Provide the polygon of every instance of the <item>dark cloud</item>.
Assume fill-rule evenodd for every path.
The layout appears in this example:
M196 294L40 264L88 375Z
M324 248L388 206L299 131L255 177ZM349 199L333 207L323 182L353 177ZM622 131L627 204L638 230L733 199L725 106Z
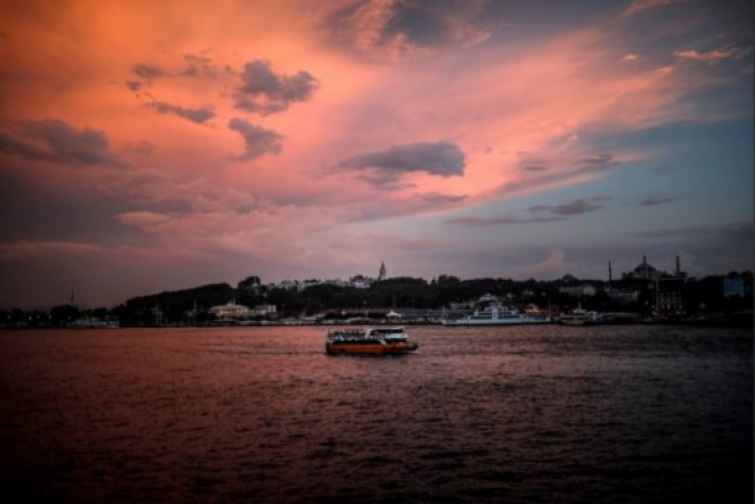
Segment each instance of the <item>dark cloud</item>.
M609 197L600 195L587 199L579 199L566 203L555 205L537 205L529 207L530 216L516 216L514 215L498 217L464 217L452 219L445 221L450 224L457 224L471 226L487 226L517 224L523 224L544 223L564 221L570 216L582 214L595 211L604 207L598 203L610 200Z
M213 110L207 107L199 108L196 109L186 108L168 103L159 101L149 103L149 105L161 114L172 114L196 123L204 123L215 116L215 114Z
M19 156L25 159L60 163L93 165L98 164L119 164L118 158L110 151L108 140L104 132L87 128L79 130L60 120L52 119L35 121L27 121L22 124L22 128L19 135L13 135L9 133L0 132L0 152Z
M235 210L237 214L242 215L246 215L250 214L255 207L254 205L250 204L245 204L247 205L242 205L236 208Z
M532 173L531 175L503 183L495 189L495 194L504 195L546 186L556 183L563 182L577 177L604 172L618 168L622 164L611 154L602 154L584 157L574 160L568 160L558 163L563 169L555 170L555 162L546 163L545 161L530 157L527 153L520 153L519 167ZM528 170L524 167L531 165L537 168Z
M125 83L128 88L132 91L137 92L141 89L142 85L142 82L138 81L126 81Z
M242 85L238 88L235 96L236 100L236 107L245 111L262 115L267 115L286 110L292 103L307 101L319 85L317 79L307 72L302 70L293 75L277 74L272 70L268 61L260 60L255 60L247 63L241 73Z
M229 128L240 133L244 139L246 146L246 151L238 158L242 160L251 160L266 154L277 154L281 152L282 148L281 142L283 137L275 131L266 129L248 122L240 118L232 118L228 124Z
M425 193L418 196L429 203L438 204L444 204L457 203L463 201L469 197L466 195L455 195L436 193Z
M206 77L213 78L217 76L217 71L216 67L212 65L212 58L205 56L188 53L184 55L184 59L187 65L186 69L181 72L181 75L188 77Z
M207 65L211 64L212 60L210 57L188 53L184 55L184 59L187 64L200 66Z
M124 149L128 152L136 155L143 156L148 156L152 154L155 150L155 145L145 140L140 141L127 143Z
M517 164L520 169L527 172L541 172L549 170L549 162L541 157L525 151L521 151L517 153L519 159Z
M548 213L552 215L567 216L578 215L595 211L605 207L599 203L610 199L604 196L598 196L588 199L577 199L573 201L556 205L537 205L529 207L529 211L533 213Z
M452 208L469 197L465 195L457 195L432 193L417 193L406 196L396 196L389 194L379 198L368 198L361 201L354 209L356 213L350 220L354 222L378 220L419 214ZM380 190L386 187L379 187Z
M395 54L407 53L416 48L429 48L451 46L473 46L487 39L495 28L496 19L490 6L495 2L451 0L420 0L389 3L367 0L353 2L335 11L323 20L323 28L338 45L364 52L376 49L386 49Z
M441 9L429 2L423 5L421 1L414 4L396 4L391 15L382 30L380 42L385 44L398 37L404 37L417 45L426 46L438 45L448 41L450 33L448 25L448 20Z
M149 80L165 76L166 72L160 67L156 65L146 64L137 64L132 67L132 72L136 75L143 79Z
M420 142L393 146L385 150L360 155L340 162L338 166L343 169L364 171L368 174L362 177L377 187L392 187L398 184L402 174L413 172L422 172L443 177L460 176L464 174L465 164L465 155L456 144L445 141L438 142Z
M526 171L535 172L540 172L545 171L549 168L546 165L542 164L526 164L521 167L522 170Z
M488 226L514 224L547 223L566 220L564 217L526 217L506 216L504 217L478 218L479 217L464 217L447 220L446 223L453 224L457 224L471 226Z
M620 163L614 159L613 155L609 154L600 154L594 156L584 157L579 160L577 164L582 172L596 172L605 171L615 167Z
M639 204L642 206L655 206L670 203L674 200L668 197L662 198L649 197L645 199Z

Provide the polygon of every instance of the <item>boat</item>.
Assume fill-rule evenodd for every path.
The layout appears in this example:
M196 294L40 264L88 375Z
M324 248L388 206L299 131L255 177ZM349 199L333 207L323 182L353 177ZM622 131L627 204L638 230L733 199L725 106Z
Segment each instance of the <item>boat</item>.
M593 325L598 323L600 319L598 312L585 310L579 307L572 311L561 315L559 318L559 323L563 325L578 326Z
M471 314L465 317L459 319L443 320L443 325L450 326L485 326L508 325L543 324L551 323L550 317L533 317L526 314L523 314L516 309L498 304L489 304L483 308L476 310Z
M326 353L330 355L346 354L369 355L380 355L405 354L417 350L418 346L417 342L410 341L404 327L368 327L360 329L333 330L328 333L325 346Z

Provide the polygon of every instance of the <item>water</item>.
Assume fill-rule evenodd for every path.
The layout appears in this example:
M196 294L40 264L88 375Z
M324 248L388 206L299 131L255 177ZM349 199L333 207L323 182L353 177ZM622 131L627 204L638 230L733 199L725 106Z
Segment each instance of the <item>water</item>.
M753 333L749 330L638 326L577 328L544 326L464 329L410 326L410 335L420 343L419 354L389 358L327 357L323 351L325 328L132 329L77 331L23 331L2 333L0 434L4 477L26 496L72 501L159 502L353 502L669 502L705 498L726 502L752 502L753 462Z

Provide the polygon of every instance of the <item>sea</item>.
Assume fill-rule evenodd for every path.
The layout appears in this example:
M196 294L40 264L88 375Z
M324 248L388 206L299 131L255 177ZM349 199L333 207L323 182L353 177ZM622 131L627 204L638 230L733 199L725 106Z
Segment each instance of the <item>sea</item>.
M753 502L753 330L637 325L581 327L535 326L477 328L408 327L409 336L420 344L417 354L388 357L327 356L324 351L325 327L152 328L85 330L20 330L0 332L0 440L4 494L57 502L246 502L257 503L362 502L470 502L542 503Z

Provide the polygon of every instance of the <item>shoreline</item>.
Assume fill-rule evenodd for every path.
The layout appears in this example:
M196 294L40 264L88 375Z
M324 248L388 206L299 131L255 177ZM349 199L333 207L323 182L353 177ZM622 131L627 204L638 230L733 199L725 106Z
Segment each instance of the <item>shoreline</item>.
M646 326L650 325L661 326L710 327L721 328L755 328L755 321L751 313L746 316L738 315L728 318L720 318L681 320L643 320L619 322L602 322L579 325L562 324L557 321L534 324L500 324L478 325L461 325L447 326L440 322L416 321L407 321L397 322L393 321L347 322L331 322L289 321L285 322L271 321L248 323L236 323L186 324L182 323L160 324L83 326L54 326L50 325L30 326L0 325L0 330L104 330L151 328L155 329L180 328L246 328L289 327L322 327L326 328L342 326L393 326L436 327L466 329L477 329L511 327L520 327L532 325L543 326L575 327L580 328L610 326Z

